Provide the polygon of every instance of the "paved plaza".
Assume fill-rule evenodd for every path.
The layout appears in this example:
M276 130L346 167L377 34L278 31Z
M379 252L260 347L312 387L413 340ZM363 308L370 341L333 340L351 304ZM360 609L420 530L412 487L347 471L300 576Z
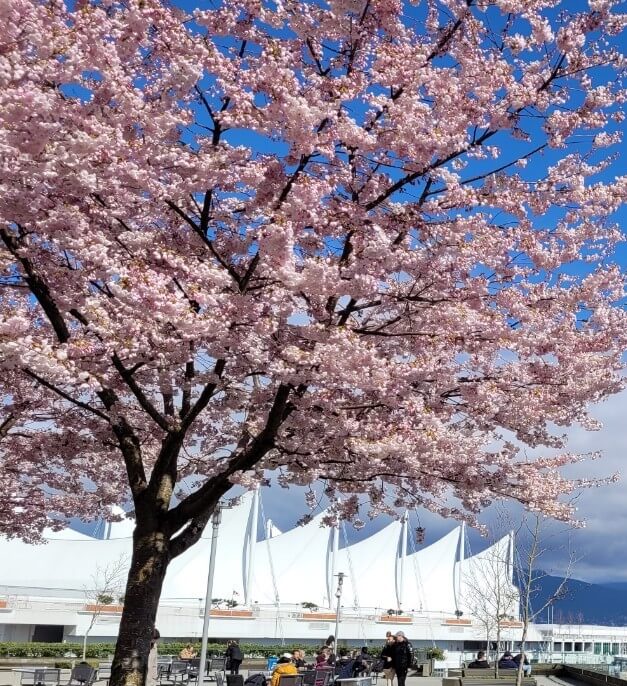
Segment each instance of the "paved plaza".
M584 686L584 682L579 681L568 677L560 677L539 675L534 677L537 682L537 686ZM442 677L434 677L409 676L406 681L407 686L442 686ZM0 686L20 686L20 673L12 672L10 668L0 667ZM70 676L70 670L62 670L61 677L61 684L68 684ZM385 686L385 680L379 678L377 686ZM105 681L96 682L95 686L105 686Z

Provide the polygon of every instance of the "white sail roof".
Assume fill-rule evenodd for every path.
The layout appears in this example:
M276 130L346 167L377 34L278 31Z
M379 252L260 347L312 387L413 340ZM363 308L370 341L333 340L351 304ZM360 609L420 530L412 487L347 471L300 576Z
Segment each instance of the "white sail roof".
M485 594L496 593L496 589L500 588L503 596L510 598L510 607L506 609L509 614L517 616L518 593L512 579L513 567L511 557L511 536L506 535L487 548L464 561L459 572L460 580L460 606L472 612L473 597L485 591Z
M231 509L223 509L219 527L212 597L228 600L234 599L241 603L244 597L245 562L246 546L252 521L251 508L253 501L253 493L249 492L241 497L239 505ZM162 599L204 599L208 575L212 526L210 521L204 531L200 541L170 563L164 582Z
M254 549L251 600L263 604L275 603L278 598L279 603L298 604L311 601L321 607L328 606L327 572L328 558L331 554L333 528L322 526L321 520L326 513L322 512L314 517L309 523L301 527L297 527L268 539L257 542Z
M459 526L433 544L403 558L405 528L401 521L393 521L378 532L352 545L337 549L338 528L321 526L324 513L320 513L306 525L257 541L258 527L256 497L248 492L235 508L222 510L212 597L264 605L314 603L321 607L334 607L338 571L345 574L341 604L346 609L377 609L382 612L400 607L404 612L469 612L468 581L471 577L482 579L488 593L490 565L496 560L508 583L512 584L511 545L507 536L480 553L461 562L457 561L460 532ZM39 595L82 597L86 588L92 588L94 577L107 566L131 558L133 520L126 520L111 528L111 538L97 539L71 529L46 532L47 544L36 546L0 537L0 591L13 595L35 589ZM210 554L212 527L209 523L199 542L171 562L163 585L162 600L204 602ZM245 595L250 574L250 588Z
M84 589L93 587L93 578L103 568L123 558L130 560L131 546L131 539L110 541L90 538L72 530L66 530L63 534L56 532L53 538L49 538L47 544L31 545L19 540L0 539L0 558L2 562L0 577L0 585L19 587L35 587L50 590L75 590L83 593Z
M344 607L361 607L378 608L384 610L397 608L395 584L401 532L403 528L400 521L393 521L375 534L359 542L339 550L336 568L337 572L343 572L348 575L344 582L342 601Z
M454 571L460 536L460 527L456 527L442 538L430 545L407 556L404 566L403 601L402 607L405 611L446 612L454 612L456 608L455 601L455 582Z

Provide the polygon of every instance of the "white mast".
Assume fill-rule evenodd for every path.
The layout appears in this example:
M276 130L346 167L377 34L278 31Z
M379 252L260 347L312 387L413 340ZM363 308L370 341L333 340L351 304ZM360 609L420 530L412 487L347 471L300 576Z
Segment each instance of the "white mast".
M453 582L453 588L455 603L455 613L459 618L463 613L461 609L461 595L463 572L463 565L465 558L465 540L466 538L465 523L466 522L462 521L459 534L458 551L458 563L454 565ZM457 569L457 575L455 575L455 569Z
M404 571L405 561L407 554L407 538L408 514L407 509L402 518L402 525L400 535L399 557L397 561L398 566L397 577L397 586L396 590L397 602L397 609L400 610L402 606L403 598Z
M515 535L513 530L509 531L508 552L507 562L508 566L508 573L510 580L513 585L514 581L514 537Z
M336 563L339 538L339 528L337 522L335 523L331 529L330 536L330 545L331 549L330 562L328 559L327 570L327 603L329 609L333 609L333 602L334 590L333 586L336 574Z
M253 565L258 526L259 498L259 488L254 491L249 522L248 539L247 562L244 604L248 606L251 601Z

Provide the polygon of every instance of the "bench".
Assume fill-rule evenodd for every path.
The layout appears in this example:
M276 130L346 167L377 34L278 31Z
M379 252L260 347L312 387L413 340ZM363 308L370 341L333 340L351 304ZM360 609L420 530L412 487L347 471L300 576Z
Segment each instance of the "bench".
M460 686L508 686L516 684L518 670L510 669L499 669L499 676L495 677L494 668L488 669L464 669L460 680ZM521 682L521 686L537 686L536 678L523 676Z
M459 680L461 686L507 686L516 684L516 676L508 677L503 677L499 676L497 679L493 674L493 676L473 677L461 677ZM523 677L521 681L522 686L537 686L536 678L530 677Z
M466 666L462 671L461 677L457 680L460 686L511 686L516 683L517 669L499 669L499 677L494 676L494 666L487 669L468 669ZM520 686L537 686L537 682L533 677L523 676Z

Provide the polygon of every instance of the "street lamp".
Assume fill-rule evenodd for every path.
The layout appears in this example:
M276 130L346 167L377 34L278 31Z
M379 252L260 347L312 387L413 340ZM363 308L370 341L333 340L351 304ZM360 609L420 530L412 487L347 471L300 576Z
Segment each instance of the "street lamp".
M337 657L338 651L338 637L340 617L341 605L341 598L345 574L342 572L337 573L338 580L338 584L337 589L335 595L337 599L336 617L335 630L335 653Z
M227 503L217 503L211 517L212 531L210 557L205 600L201 648L200 658L198 670L199 678L199 686L201 686L204 680L207 654L208 635L213 587L218 535L218 531L221 520L222 510L227 509L233 506L235 502L231 501Z

